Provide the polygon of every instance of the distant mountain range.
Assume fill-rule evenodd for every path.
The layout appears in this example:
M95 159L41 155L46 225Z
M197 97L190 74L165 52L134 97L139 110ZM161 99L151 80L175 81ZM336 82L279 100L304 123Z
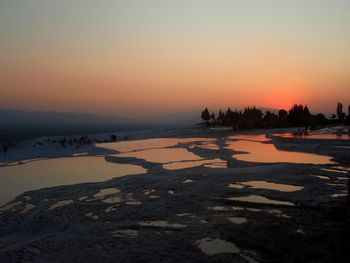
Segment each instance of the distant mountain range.
M193 124L200 121L200 112L189 112L165 114L155 114L140 118L122 118L118 117L101 115L86 113L76 113L70 112L66 113L51 111L28 111L8 109L0 109L0 125L19 125L24 126L28 124L36 124L40 125L49 124L47 125L56 124L72 124L76 125L81 124L128 124L132 123L155 124Z
M78 124L81 123L105 123L126 122L127 119L105 116L98 115L85 113L65 113L50 111L27 111L7 109L0 109L0 123L5 124L21 124L32 123L42 124L67 123L65 124L72 123Z
M19 125L24 126L28 124L48 125L57 124L72 124L76 125L83 124L150 124L154 125L158 124L171 125L189 125L201 122L200 115L202 111L193 111L172 113L156 114L149 115L137 118L127 118L94 114L86 113L78 113L70 112L66 113L51 111L29 111L9 109L0 109L0 127L3 125ZM265 108L261 107L259 109L264 113L268 111L278 114L278 109ZM215 114L217 114L218 110L214 110ZM224 111L227 111L225 107Z

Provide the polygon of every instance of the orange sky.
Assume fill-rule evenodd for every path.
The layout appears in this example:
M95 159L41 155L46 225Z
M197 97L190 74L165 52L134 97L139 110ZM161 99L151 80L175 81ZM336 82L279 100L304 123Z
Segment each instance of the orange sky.
M313 111L334 112L337 100L346 104L350 103L349 79L350 61L350 3L346 1L292 1L288 3L272 0L262 3L256 0L244 1L206 0L152 1L68 1L64 0L49 4L45 1L33 0L29 1L6 1L0 3L0 52L2 56L0 63L0 108L88 112L124 116L139 116L156 112L178 112L199 110L206 106L213 108L241 107L251 105L273 108L288 108L294 103L308 104Z

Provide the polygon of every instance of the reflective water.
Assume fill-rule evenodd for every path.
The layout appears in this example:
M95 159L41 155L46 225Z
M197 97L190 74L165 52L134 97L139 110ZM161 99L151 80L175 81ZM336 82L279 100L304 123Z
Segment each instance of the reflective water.
M161 148L159 149L154 149L123 153L115 155L117 157L133 157L145 160L149 162L160 163L168 163L173 162L197 160L201 160L201 157L200 157L189 151L183 148Z
M126 237L133 238L139 235L138 230L130 229L125 229L123 230L118 230L112 231L112 233L111 234L116 237Z
M256 189L264 189L275 190L285 192L291 192L298 191L303 189L305 188L301 186L289 185L285 184L273 183L265 181L248 181L246 182L240 182L235 184L231 184L227 186L230 188L234 188L239 189L244 187L245 186Z
M207 238L203 238L199 240L196 243L200 250L205 254L209 255L213 255L225 253L238 254L240 251L235 244L224 240L218 239Z
M151 221L139 222L137 223L141 226L148 227L152 227L169 228L185 228L186 226L186 225L175 223L168 223L167 221L163 220L157 220L155 221Z
M50 206L49 210L51 210L61 207L68 205L73 203L73 200L61 200Z
M232 218L227 218L227 220L235 224L242 224L247 223L248 220L246 218L242 217L230 217Z
M162 148L175 146L180 143L186 143L204 141L208 142L213 141L216 139L204 138L157 138L155 139L149 139L130 141L124 141L120 142L110 143L97 144L96 146L112 150L115 150L119 152L126 152L142 150L150 149L155 148Z
M276 135L287 138L295 138L314 139L328 139L349 140L350 138L350 136L346 134L339 135L335 134L310 134L306 135L302 134L287 133L285 134L276 134Z
M191 161L175 162L167 164L164 164L163 167L168 170L175 170L189 168L195 167L203 165L206 167L211 168L227 168L227 163L221 159L213 159L211 160L207 160Z
M314 177L324 180L330 180L330 178L326 176L320 175L312 175L310 176Z
M250 195L246 196L242 196L234 197L227 198L228 200L246 202L253 203L270 204L275 205L279 205L294 206L294 204L290 202L284 201L275 200L267 198L262 196L256 195Z
M263 162L267 163L278 162L290 163L313 164L332 164L331 157L314 154L278 150L273 144L269 144L251 141L236 141L234 142L229 142L227 148L236 151L248 152L248 154L235 154L234 157L238 160L253 162Z
M22 165L16 165L0 168L0 205L4 204L25 191L40 189L46 187L75 184L86 182L94 182L105 181L115 177L123 176L131 174L137 174L144 173L147 171L140 166L125 164L118 164L106 162L102 157L74 157L72 158L64 158L50 159L32 162Z
M211 143L203 143L197 146L204 149L213 150L219 150L220 148L217 144Z
M115 194L116 193L120 193L120 190L116 188L106 188L102 189L93 196L97 198L103 197L107 195Z
M332 172L346 174L349 172L347 171L342 170L327 168L322 168L320 169L321 171Z
M270 140L271 139L267 138L265 134L241 134L243 135L238 135L228 136L227 139L234 140L246 140L250 141L265 142Z

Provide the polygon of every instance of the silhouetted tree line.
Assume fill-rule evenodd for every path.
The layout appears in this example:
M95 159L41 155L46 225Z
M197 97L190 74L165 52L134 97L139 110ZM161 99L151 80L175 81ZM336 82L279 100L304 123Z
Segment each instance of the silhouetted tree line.
M265 128L301 127L310 128L314 128L318 126L337 124L346 124L350 125L350 104L348 107L348 114L344 113L342 103L337 103L336 114L333 114L329 120L323 113L311 114L309 109L307 106L295 104L289 111L282 109L275 113L267 110L265 114L260 110L255 107L247 107L243 110L238 111L237 108L233 111L229 108L225 111L220 110L216 116L214 112L210 112L207 107L201 112L201 117L207 126L232 126L234 130Z

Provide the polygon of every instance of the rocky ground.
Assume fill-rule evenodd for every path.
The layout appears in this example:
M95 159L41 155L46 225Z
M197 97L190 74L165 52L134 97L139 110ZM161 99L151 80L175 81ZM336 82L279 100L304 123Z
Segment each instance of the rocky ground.
M209 168L204 166L175 170L166 170L162 165L131 157L121 158L107 154L105 158L108 162L139 164L148 170L147 174L126 176L99 183L90 183L50 188L23 193L0 210L0 262L349 262L348 248L350 240L349 221L346 210L346 194L350 162L349 141L296 139L270 136L274 145L279 149L330 155L337 164L326 164L254 163L235 160L234 151L227 148L227 132L201 133L201 138L205 135L214 138L218 149L208 149L189 143L172 146L185 148L203 158L219 158L227 162L227 168L219 167ZM303 187L299 190L287 189L283 191L249 186L248 181L261 181ZM243 202L235 198L248 197L255 202ZM95 149L91 151L101 154L103 150Z

